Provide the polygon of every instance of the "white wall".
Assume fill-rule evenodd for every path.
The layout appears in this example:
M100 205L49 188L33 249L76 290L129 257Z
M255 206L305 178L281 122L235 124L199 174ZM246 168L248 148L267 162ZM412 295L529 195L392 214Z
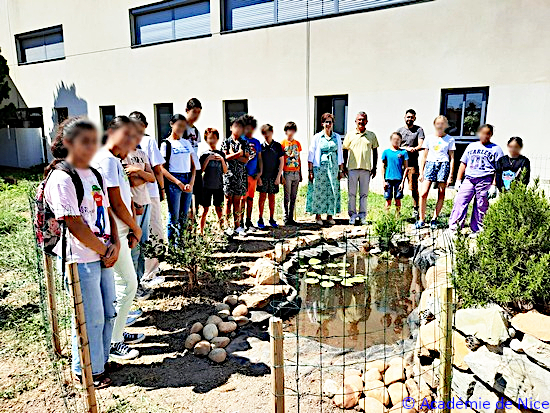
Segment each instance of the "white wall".
M21 168L27 168L44 163L41 130L36 128L2 128L0 131L0 158L0 165Z

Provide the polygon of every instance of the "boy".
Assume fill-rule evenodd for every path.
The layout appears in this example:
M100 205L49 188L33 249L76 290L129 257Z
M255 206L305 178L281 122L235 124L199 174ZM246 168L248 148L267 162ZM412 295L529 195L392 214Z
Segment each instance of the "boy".
M200 160L201 168L203 172L202 180L203 184L203 192L200 201L203 208L203 211L200 223L200 232L203 234L209 208L213 203L219 222L220 228L223 228L223 222L222 207L224 199L223 182L223 175L227 173L228 169L224 153L216 149L219 139L219 133L216 129L208 128L204 133L204 138L210 149L201 155Z
M399 132L395 132L390 136L391 147L383 152L381 159L383 163L383 170L385 183L384 188L384 197L386 200L386 211L389 211L393 199L395 198L396 216L399 216L401 207L401 200L403 197L403 190L404 184L408 171L408 161L409 157L406 150L400 149L401 145L402 137Z
M248 161L246 164L248 184L248 190L245 198L243 198L243 214L246 205L246 216L245 229L251 232L256 231L251 221L253 205L253 201L257 185L262 172L261 144L259 140L253 137L254 132L257 126L257 121L253 116L245 115L242 118L244 122L244 139L248 142L250 153Z
M196 98L190 98L186 105L186 110L187 128L183 138L187 139L190 143L194 151L193 156L193 163L195 164L198 173L199 172L200 165L198 155L198 148L199 144L202 140L198 129L195 125L201 115L202 109L202 103ZM192 217L195 210L198 211L202 189L201 174L197 173L196 176L193 188L194 202L194 207L190 208L189 217Z
M246 166L241 159L249 157L249 152L248 142L242 138L244 130L244 121L240 118L236 118L231 125L231 136L222 143L221 150L226 156L226 160L228 163L228 173L224 175L223 180L224 193L226 198L226 220L229 225L229 214L233 208L234 231L239 235L244 235L245 230L241 227L242 199L246 194L248 189L247 173ZM228 228L227 233L232 236L233 230Z
M300 142L296 141L294 136L297 131L297 125L291 121L285 124L284 131L286 135L286 139L281 143L284 153L284 165L283 169L284 185L284 226L296 226L297 224L294 218L295 205L299 183L302 182L300 153L302 149Z
M273 228L277 228L278 226L274 218L275 206L275 195L279 190L279 185L284 182L284 178L282 177L284 164L284 152L280 143L273 140L273 127L268 124L261 126L261 132L266 141L262 144L262 155L263 169L257 191L260 192L259 201L259 213L258 228L262 229L266 227L263 220L263 213L266 197L268 197L269 201L270 216L269 223Z

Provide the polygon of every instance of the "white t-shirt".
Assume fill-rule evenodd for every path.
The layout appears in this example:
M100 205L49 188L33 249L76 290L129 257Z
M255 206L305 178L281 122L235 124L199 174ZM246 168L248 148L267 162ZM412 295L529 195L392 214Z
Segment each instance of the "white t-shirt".
M146 153L149 159L151 167L154 168L155 166L164 164L164 159L154 138L150 136L143 136L140 145L141 149ZM159 190L157 182L153 182L146 184L149 194L151 198L159 198L160 196Z
M128 177L125 172L120 159L114 156L106 147L102 147L95 155L92 162L92 166L99 170L105 178L104 184L106 188L119 187L122 200L127 208L130 215L132 215L132 200L131 189ZM116 223L127 227L119 218Z
M123 165L133 165L139 167L143 171L145 170L147 165L150 165L149 159L147 155L144 151L140 149L136 149L135 151L131 151L123 162L122 161ZM132 199L136 204L142 205L146 205L151 203L149 192L146 186L146 182L141 184L142 185L131 187Z
M107 246L110 242L111 231L108 212L109 202L107 194L103 191L94 173L89 169L75 169L83 183L84 195L79 208L76 190L71 177L66 172L58 170L52 171L47 180L44 192L45 201L49 206L57 219L69 216L80 216L93 233ZM79 263L87 263L99 261L100 255L83 244L67 230L67 261L75 261ZM62 239L53 249L58 256L62 257Z
M186 138L190 143L194 151L192 155L193 160L196 169L200 169L200 164L198 154L198 150L199 144L202 140L199 130L194 126L188 125L186 131Z
M426 161L435 162L450 162L449 151L453 151L456 149L455 140L452 136L448 135L448 134L442 137L437 136L432 134L427 136L424 140L422 148L429 150Z
M172 151L168 167L169 172L180 173L186 173L191 172L191 159L194 153L196 155L189 141L185 139L181 139L175 140L171 138L169 140ZM160 147L160 151L163 157L166 158L166 142L163 142Z

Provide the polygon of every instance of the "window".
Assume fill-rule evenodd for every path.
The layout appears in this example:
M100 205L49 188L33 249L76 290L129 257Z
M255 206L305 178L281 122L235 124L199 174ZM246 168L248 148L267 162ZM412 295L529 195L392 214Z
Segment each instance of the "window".
M66 107L57 107L59 108L54 108L54 117L55 117L54 121L56 124L60 124L69 117L68 112L68 108Z
M295 21L306 20L341 13L345 13L385 7L413 2L416 0L223 0L224 10L224 18L223 27L225 31L239 30Z
M445 115L449 121L449 129L448 133L453 136L458 137L456 141L468 141L474 138L478 127L486 121L487 104L489 87L482 87L480 88L454 89L446 89L442 90L441 105L441 114Z
M163 103L154 105L155 111L155 123L157 143L158 141L159 145L161 141L168 137L171 131L170 122L171 118L173 114L173 103Z
M41 62L65 58L64 49L64 43L62 26L53 27L16 35L15 38L19 64L24 64Z
M100 112L101 123L104 131L108 130L108 126L112 119L116 116L115 112L115 108L114 104L109 106L99 106Z
M230 127L232 122L237 118L247 113L248 113L248 101L245 99L241 100L228 100L224 101L224 124L225 136L227 137L231 134Z
M315 131L319 133L323 128L321 121L322 115L325 113L331 113L335 116L334 125L334 132L335 132L343 136L346 134L347 116L348 108L348 95L337 95L335 96L319 96L315 97Z
M130 10L133 33L132 40L132 45L143 45L196 37L207 35L211 34L210 23L210 1L184 0L178 1L170 1L142 7Z

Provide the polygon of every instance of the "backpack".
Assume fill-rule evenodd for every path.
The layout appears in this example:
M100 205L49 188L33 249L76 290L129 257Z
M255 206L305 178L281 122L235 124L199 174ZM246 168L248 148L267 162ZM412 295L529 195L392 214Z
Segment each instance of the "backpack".
M35 213L33 221L36 239L38 246L48 255L55 256L53 249L62 237L65 242L65 237L66 227L63 220L57 220L52 210L45 200L44 195L45 186L51 174L51 171L44 180L37 186L35 201ZM62 161L53 167L54 169L63 171L70 176L75 187L79 208L84 198L84 188L81 180L75 169L65 161ZM94 174L103 192L103 180L101 175L95 168L89 167ZM63 245L63 255L65 255L65 248Z

